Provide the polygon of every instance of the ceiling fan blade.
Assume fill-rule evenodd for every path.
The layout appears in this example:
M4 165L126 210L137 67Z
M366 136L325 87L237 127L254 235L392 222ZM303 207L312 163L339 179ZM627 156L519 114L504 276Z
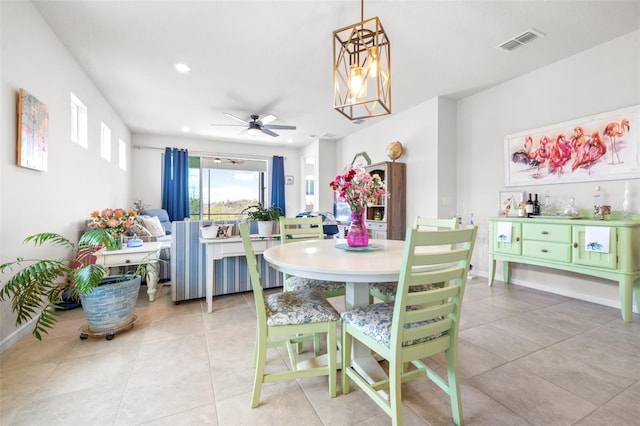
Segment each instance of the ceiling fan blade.
M268 124L277 119L277 117L271 114L270 114L263 117L258 120L259 125L260 124L263 125L263 126Z
M224 124L210 123L211 126L224 126L241 127L246 126L246 123L245 125L239 124Z
M223 112L223 114L231 118L246 124L250 123L249 122L233 115L225 112Z
M291 130L295 130L296 128L296 126L290 125L265 125L261 127L264 129L276 129Z
M266 127L262 127L261 130L264 133L269 135L273 137L277 137L280 136L276 133L270 130L265 128Z

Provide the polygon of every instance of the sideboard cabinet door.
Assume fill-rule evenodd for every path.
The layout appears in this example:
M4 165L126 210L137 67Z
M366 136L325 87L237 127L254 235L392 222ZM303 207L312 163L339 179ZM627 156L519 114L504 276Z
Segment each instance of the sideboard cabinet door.
M572 249L572 255L573 263L582 265L605 268L614 269L618 268L618 247L617 243L618 239L618 229L614 227L610 227L609 246L609 253L603 253L586 250L585 233L586 227L575 225L572 228L572 238L573 242Z
M516 222L512 222L512 227L511 242L502 242L497 240L497 232L498 222L490 222L491 228L490 237L491 239L490 244L494 253L499 253L517 255L522 255L522 237L521 224Z

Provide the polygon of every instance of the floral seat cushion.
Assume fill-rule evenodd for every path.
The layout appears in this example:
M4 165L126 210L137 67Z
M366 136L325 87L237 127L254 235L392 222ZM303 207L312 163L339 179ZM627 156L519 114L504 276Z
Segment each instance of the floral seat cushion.
M349 324L364 334L372 338L386 347L390 347L391 334L390 334L393 317L394 303L376 303L378 304L367 305L343 312L340 315L343 322ZM435 339L443 335L445 333L438 333L433 335L410 341L403 342L403 346L407 346ZM438 321L438 319L405 324L405 328L412 328L421 326ZM415 310L410 305L407 310Z
M286 279L284 285L284 287L292 291L295 291L307 289L316 289L323 293L336 291L341 289L345 290L345 283L341 282L327 281L311 279L294 276Z
M269 295L265 300L267 316L267 324L271 326L294 325L318 322L337 321L340 315L318 290L310 289L297 291L289 291Z
M391 299L395 298L397 290L398 282L380 282L378 283L371 283L370 288ZM422 285L410 287L410 292L419 292L432 290L439 287L430 283Z

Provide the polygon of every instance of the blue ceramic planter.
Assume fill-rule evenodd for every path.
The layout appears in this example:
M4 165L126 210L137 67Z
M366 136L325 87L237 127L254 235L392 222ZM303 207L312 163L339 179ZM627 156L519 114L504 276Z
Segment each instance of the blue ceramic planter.
M133 320L141 279L139 275L121 275L117 276L109 276L104 278L101 284L88 294L80 296L85 315L89 325L88 331L94 333L104 333L119 329L132 322Z

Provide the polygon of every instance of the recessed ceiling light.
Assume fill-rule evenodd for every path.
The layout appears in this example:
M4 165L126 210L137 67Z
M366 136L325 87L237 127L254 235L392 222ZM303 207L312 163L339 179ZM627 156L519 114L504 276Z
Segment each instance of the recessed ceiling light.
M188 73L191 69L191 67L185 64L181 63L177 63L173 65L177 68L175 69L182 73Z
M288 143L293 143L293 139L289 138L287 140Z
M190 130L190 128L186 126L184 126L181 128L182 132L188 133Z

